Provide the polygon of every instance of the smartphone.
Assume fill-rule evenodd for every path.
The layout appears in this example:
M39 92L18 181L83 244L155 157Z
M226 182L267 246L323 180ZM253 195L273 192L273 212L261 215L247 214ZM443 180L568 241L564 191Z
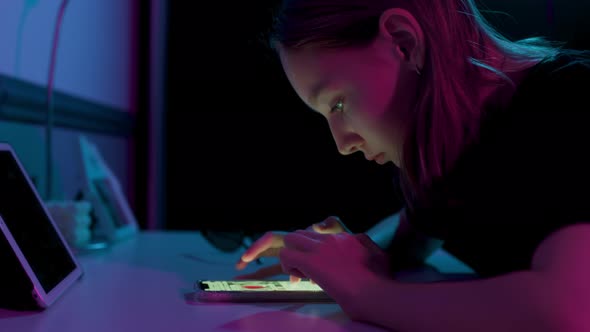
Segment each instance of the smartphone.
M200 280L195 283L196 297L197 300L205 302L335 302L317 285L312 283L308 280L302 280L296 284L289 281L261 280Z

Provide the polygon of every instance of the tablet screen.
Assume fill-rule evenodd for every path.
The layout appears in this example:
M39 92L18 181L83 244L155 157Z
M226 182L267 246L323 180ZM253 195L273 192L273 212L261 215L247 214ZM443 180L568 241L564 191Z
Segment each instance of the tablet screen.
M48 293L65 278L76 269L76 265L47 215L37 196L29 184L13 155L10 151L0 151L0 213L7 227L39 281L45 292Z

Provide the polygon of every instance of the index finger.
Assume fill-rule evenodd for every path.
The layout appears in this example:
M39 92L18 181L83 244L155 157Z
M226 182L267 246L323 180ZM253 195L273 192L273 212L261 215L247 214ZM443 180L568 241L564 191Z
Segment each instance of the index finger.
M284 246L283 236L275 234L271 232L267 232L266 234L256 241L245 251L241 257L242 262L250 262L257 258L263 252L270 248L275 248Z
M281 264L276 264L266 267L262 268L252 273L239 275L235 277L234 278L234 279L243 280L247 280L249 279L254 280L259 279L263 279L277 275L278 275L283 273Z

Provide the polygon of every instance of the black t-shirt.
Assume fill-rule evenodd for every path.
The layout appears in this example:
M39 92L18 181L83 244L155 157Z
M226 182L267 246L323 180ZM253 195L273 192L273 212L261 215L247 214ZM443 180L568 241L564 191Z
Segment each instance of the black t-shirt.
M586 58L564 53L541 62L532 68L518 87L508 106L501 110L490 111L483 123L479 141L466 150L448 176L433 187L428 204L417 204L415 209L407 212L409 221L425 234L445 240L444 248L470 266L482 277L486 277L529 268L535 249L549 235L558 229L571 224L590 221L590 62Z

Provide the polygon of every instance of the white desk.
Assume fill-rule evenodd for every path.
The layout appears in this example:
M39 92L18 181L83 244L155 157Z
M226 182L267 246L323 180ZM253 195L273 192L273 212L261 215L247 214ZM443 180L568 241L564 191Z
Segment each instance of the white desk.
M258 331L262 332L339 331L384 331L377 327L350 321L342 312L337 304L211 304L196 302L189 297L196 279L230 279L237 273L233 267L241 253L221 253L211 246L197 232L144 232L133 238L117 244L104 251L79 257L84 269L84 277L49 308L39 312L22 312L0 309L0 332L100 332L163 331L170 332L193 331ZM444 272L465 272L464 268L442 251L433 256L434 265L443 266ZM245 271L253 271L258 267L252 266Z

